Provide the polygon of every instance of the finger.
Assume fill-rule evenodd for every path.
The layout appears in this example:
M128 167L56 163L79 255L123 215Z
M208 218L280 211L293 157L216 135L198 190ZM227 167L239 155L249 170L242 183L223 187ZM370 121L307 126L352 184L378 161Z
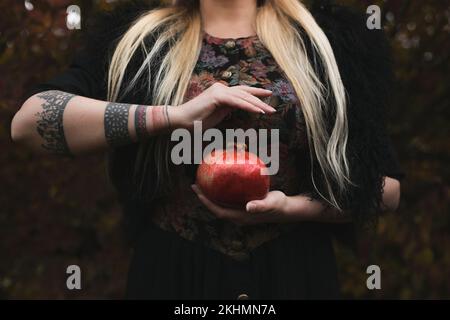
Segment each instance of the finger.
M226 104L233 108L245 110L249 112L257 113L261 113L265 114L265 111L259 107L258 107L251 103L243 99L236 94L235 91L229 91L233 93L228 95L227 95L225 99L224 99Z
M266 89L254 87L243 85L238 85L240 86L236 86L236 87L249 93L253 95L260 96L269 96L273 94L273 91Z
M268 210L268 206L267 201L263 200L255 200L248 202L246 205L246 211L252 213L261 212L265 212Z
M224 217L225 215L224 209L218 206L211 201L206 197L198 186L192 184L192 188L201 202L212 212L217 216L220 218Z
M238 211L233 209L224 208L216 204L210 200L206 197L198 186L194 184L195 185L191 185L192 188L197 195L200 201L212 212L217 216L220 218L224 218L228 219L233 220L233 219L238 220L241 218L241 212Z
M257 215L248 215L248 213L244 211L237 210L220 207L211 201L206 197L198 186L194 185L191 185L192 188L203 205L216 216L221 219L226 219L238 225L249 225L256 224L270 220L268 216L263 212Z
M265 103L255 96L243 90L238 90L237 95L243 99L257 106L265 111L265 112L272 113L276 112L276 109L269 105Z
M238 86L228 87L231 88L235 88L240 90L238 91L244 92L247 94L256 98L264 104L270 108L274 108L268 104L267 104L257 97L267 97L272 95L273 91L266 89L248 86L249 85L240 85Z

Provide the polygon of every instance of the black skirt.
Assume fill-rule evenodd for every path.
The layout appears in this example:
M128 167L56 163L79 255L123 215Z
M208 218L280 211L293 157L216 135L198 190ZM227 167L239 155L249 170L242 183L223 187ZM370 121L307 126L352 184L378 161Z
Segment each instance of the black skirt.
M163 230L151 224L142 234L136 244L129 271L126 298L133 299L235 299L239 297L253 299L339 299L339 289L335 258L330 233L319 224L299 224L295 231L284 234L278 238L267 242L252 251L248 260L237 261L200 243L184 239L174 233Z

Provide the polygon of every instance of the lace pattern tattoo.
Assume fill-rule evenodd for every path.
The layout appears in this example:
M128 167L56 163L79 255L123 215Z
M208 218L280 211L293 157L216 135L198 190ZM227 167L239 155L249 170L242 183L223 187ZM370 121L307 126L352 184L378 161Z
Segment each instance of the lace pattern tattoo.
M128 123L130 104L110 103L106 106L104 122L106 140L109 146L114 147L124 145L129 143L132 141L129 132L128 127Z
M74 96L73 94L55 90L51 90L38 94L37 96L45 101L42 105L42 111L35 114L38 118L37 123L37 133L43 138L44 142L42 145L43 148L55 154L67 155L71 155L65 138L63 122L63 117L64 111L68 103Z
M146 111L147 107L145 106L139 105L136 107L135 114L135 125L136 135L138 139L140 139L145 138L148 134L147 130L146 117Z

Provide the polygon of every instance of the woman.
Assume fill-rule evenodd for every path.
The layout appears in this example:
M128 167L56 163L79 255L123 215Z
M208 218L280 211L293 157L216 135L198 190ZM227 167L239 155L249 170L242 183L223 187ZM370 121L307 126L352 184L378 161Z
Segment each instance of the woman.
M65 73L35 88L12 121L12 139L36 150L70 156L107 149L110 176L123 206L134 249L128 280L127 298L242 299L269 299L338 298L339 290L331 237L338 224L363 226L376 221L377 214L385 210L395 210L399 202L401 173L385 132L383 121L383 109L387 105L390 71L386 44L380 31L367 31L364 19L344 8L317 1L311 12L298 0L181 0L158 7L159 1L127 2L109 13L97 17L93 26L88 27L87 44ZM224 208L210 201L194 183L196 166L192 165L175 166L170 160L170 132L177 128L192 128L194 121L202 121L203 128L279 129L280 135L280 169L272 179L271 190L264 200L250 201L242 210Z

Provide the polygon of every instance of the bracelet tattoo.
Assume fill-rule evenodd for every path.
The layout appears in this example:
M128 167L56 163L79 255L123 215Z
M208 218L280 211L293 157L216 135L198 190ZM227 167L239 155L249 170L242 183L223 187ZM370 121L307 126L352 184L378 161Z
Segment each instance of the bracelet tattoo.
M135 127L136 135L138 139L142 139L148 136L147 126L146 119L146 114L147 108L146 106L138 105L135 110Z
M168 111L168 107L169 106L165 105L165 115L169 131L171 129L171 125L169 116Z
M147 131L151 135L157 134L158 132L163 131L170 127L170 119L169 121L167 106L152 106L149 111L150 111L147 125L148 129Z
M64 133L63 118L65 109L68 103L75 95L57 90L49 90L51 91L46 91L39 94L36 96L46 101L42 105L42 111L35 114L38 118L37 123L37 133L43 138L44 142L42 145L43 148L55 154L66 155L72 156L67 144Z
M128 126L129 112L131 105L127 104L115 103L109 103L106 108L105 113L104 120L104 124L105 134L106 140L109 146L114 147L120 146L128 144L132 142L129 132Z

